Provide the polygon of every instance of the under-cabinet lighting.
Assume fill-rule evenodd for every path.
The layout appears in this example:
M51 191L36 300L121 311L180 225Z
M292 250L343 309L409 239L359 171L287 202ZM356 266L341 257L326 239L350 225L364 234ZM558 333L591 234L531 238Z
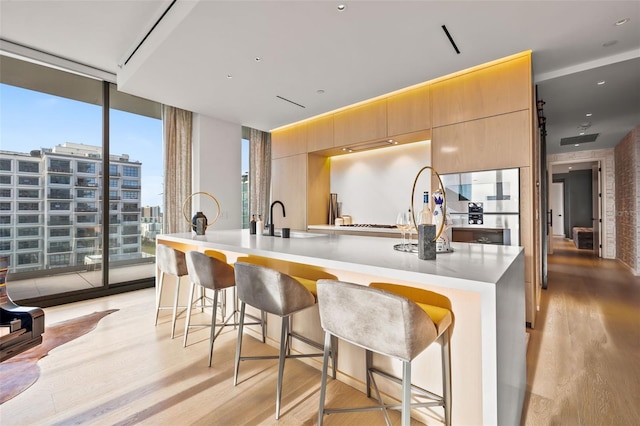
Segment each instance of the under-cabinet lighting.
M343 151L350 152L354 152L384 147L397 144L397 142L392 139L387 140L377 141L353 145L348 147L342 148Z

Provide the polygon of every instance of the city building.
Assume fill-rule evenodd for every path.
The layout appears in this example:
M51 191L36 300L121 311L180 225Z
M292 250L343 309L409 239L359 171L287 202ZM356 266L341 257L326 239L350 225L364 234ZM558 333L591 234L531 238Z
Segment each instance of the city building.
M109 160L109 172L105 177L102 168L102 148L93 146L67 142L51 148L44 148L27 153L0 151L0 221L3 225L0 234L0 253L10 256L11 272L23 272L56 268L73 268L99 262L103 247L103 226L100 207L103 200L103 182L108 182L108 204L109 208L108 241L109 253L119 259L138 258L142 256L140 226L141 162L129 160L128 155L110 155Z

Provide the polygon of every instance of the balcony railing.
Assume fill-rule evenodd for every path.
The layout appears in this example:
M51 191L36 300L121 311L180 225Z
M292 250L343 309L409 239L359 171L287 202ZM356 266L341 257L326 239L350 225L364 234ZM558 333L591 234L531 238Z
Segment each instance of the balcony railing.
M48 199L58 199L69 200L73 198L70 194L61 194L49 193L48 195Z
M73 173L73 169L69 168L51 167L50 166L47 170L48 172L53 173L71 174Z
M47 250L49 254L54 253L58 253L69 252L73 251L71 247L69 246L65 247L51 247Z
M77 207L73 210L76 212L98 212L98 208L84 207Z
M126 185L122 185L121 188L121 189L128 190L140 190L141 188L141 186L139 185L134 186L130 185L124 186Z
M47 224L49 225L47 226L69 226L73 223L72 222L69 217L67 220L49 220Z
M97 188L98 186L98 184L97 183L85 182L77 181L75 185L77 187L82 187Z

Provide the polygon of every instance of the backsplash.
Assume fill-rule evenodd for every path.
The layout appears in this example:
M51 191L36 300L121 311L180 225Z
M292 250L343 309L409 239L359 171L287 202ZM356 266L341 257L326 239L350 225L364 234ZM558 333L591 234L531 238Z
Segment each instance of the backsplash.
M340 156L331 158L331 171L330 184L331 192L338 194L338 202L342 203L342 214L352 216L354 223L385 224L395 224L396 216L400 210L409 208L411 192L414 179L421 168L431 164L430 151L430 141L419 142ZM430 175L428 170L422 173L416 187L414 208L420 212L423 191L430 190Z

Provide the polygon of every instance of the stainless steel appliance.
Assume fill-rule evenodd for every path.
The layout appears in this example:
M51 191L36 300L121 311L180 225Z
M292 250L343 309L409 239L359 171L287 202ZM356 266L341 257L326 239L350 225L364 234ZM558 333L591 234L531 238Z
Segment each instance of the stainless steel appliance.
M446 192L447 210L453 221L453 227L452 237L453 241L520 246L520 218L519 169L515 168L452 174L442 174L441 178Z

